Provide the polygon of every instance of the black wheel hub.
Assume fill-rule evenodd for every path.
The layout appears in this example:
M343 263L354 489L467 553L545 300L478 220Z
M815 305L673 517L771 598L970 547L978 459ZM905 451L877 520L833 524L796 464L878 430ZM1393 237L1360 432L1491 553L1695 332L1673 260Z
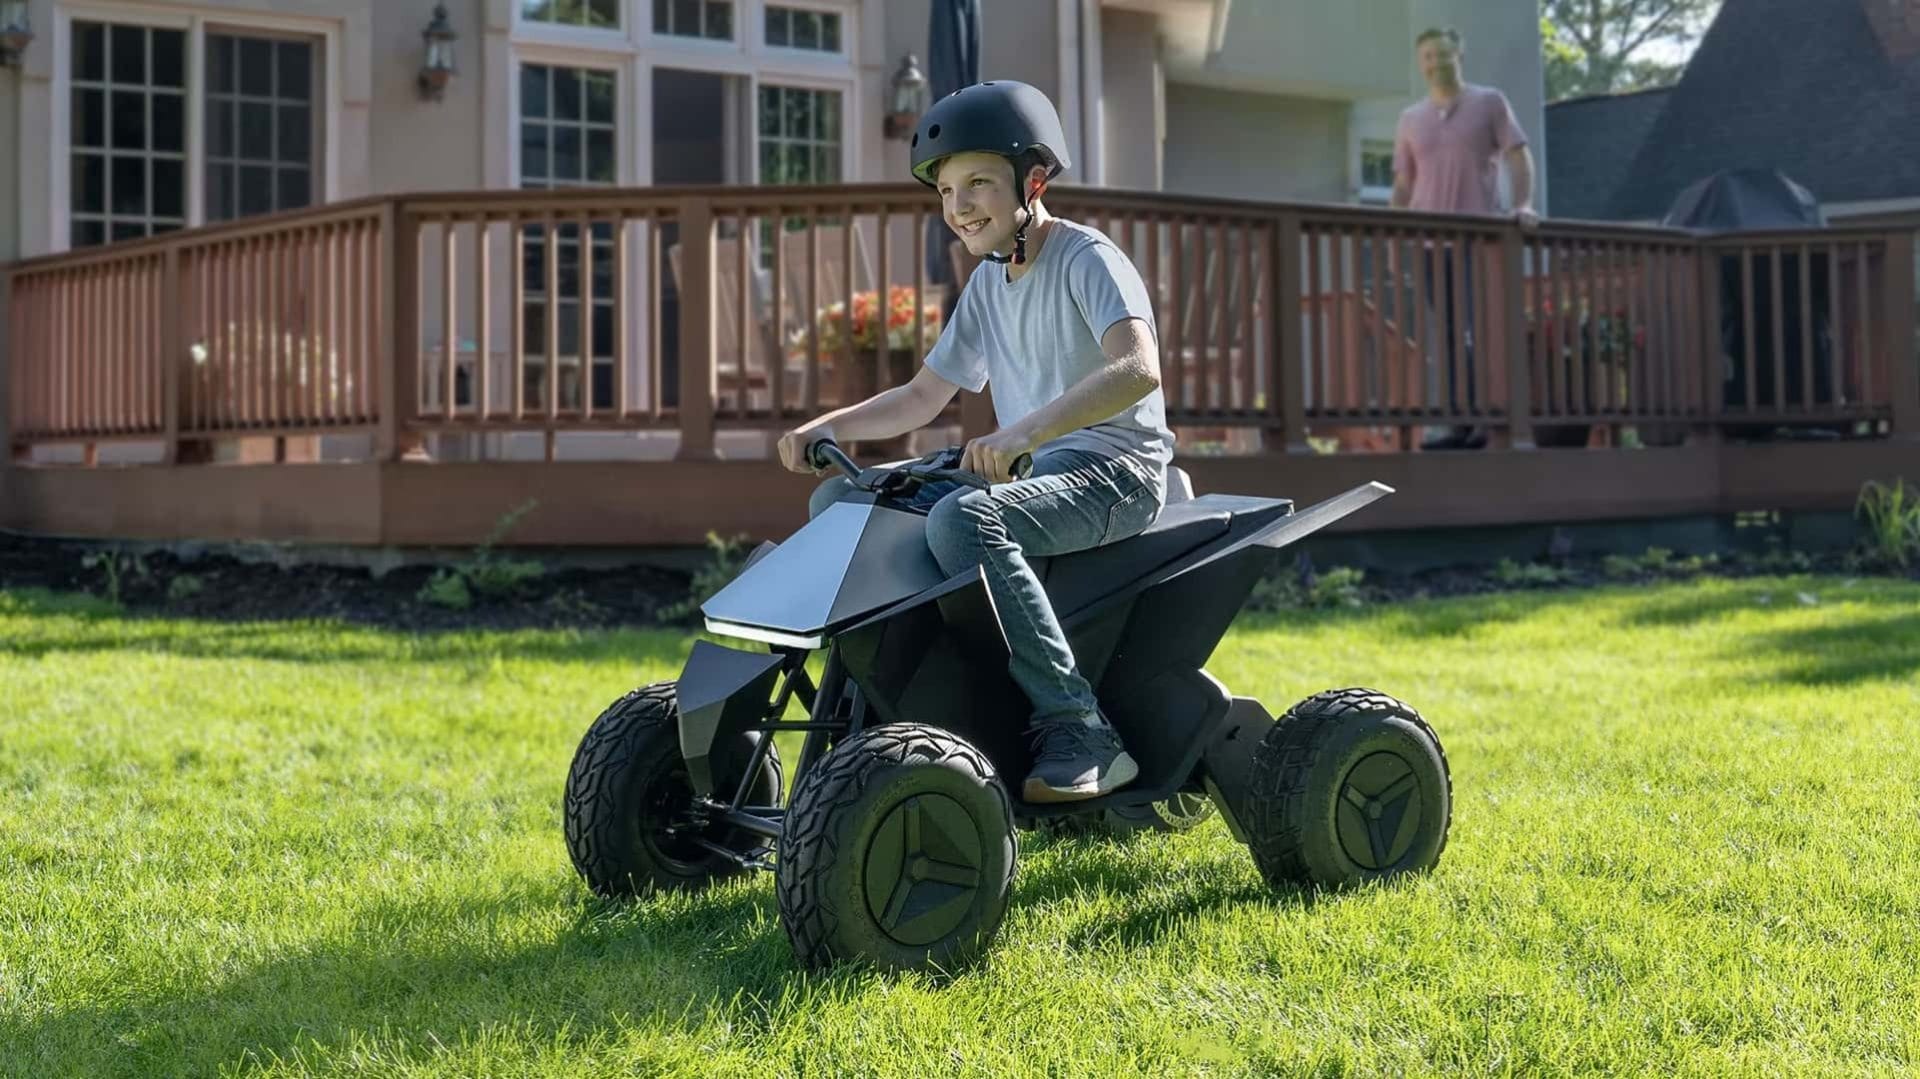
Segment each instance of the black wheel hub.
M1385 870L1400 861L1414 844L1421 827L1420 783L1416 771L1396 753L1383 751L1370 754L1351 767L1341 784L1334 823L1341 849L1354 863L1370 871Z
M981 881L982 846L973 819L957 801L942 794L923 794L903 800L886 813L869 846L863 863L866 898L870 914L887 935L904 946L921 947L940 940L961 926L971 910Z

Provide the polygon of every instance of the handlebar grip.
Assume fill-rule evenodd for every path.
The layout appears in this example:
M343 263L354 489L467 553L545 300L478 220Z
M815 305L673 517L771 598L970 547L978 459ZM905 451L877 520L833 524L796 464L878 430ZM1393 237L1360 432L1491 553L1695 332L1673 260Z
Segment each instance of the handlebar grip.
M807 464L816 469L824 469L835 465L849 477L857 479L861 473L860 469L837 444L832 438L822 438L808 444L806 451Z

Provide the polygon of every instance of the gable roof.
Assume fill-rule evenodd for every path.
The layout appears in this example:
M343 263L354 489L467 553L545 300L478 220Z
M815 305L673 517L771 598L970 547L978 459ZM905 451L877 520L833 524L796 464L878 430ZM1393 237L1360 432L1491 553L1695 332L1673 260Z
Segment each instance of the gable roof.
M1664 87L1629 93L1592 95L1552 102L1545 109L1547 182L1551 212L1556 218L1606 220L1612 201L1633 164L1637 151L1671 96L1671 88Z
M1821 203L1920 196L1920 46L1920 0L1727 0L1646 136L1610 205L1608 217L1631 219L1660 218L1682 187L1715 171L1746 167L1775 168L1809 188Z

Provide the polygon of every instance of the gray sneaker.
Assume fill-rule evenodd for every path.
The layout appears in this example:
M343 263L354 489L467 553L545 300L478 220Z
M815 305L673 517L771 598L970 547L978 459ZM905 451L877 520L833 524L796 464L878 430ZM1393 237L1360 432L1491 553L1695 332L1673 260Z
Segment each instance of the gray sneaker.
M1091 726L1077 720L1043 723L1027 729L1034 752L1034 762L1023 788L1023 798L1030 802L1068 802L1092 798L1109 793L1133 781L1140 774L1137 764L1125 751L1118 736L1110 725Z

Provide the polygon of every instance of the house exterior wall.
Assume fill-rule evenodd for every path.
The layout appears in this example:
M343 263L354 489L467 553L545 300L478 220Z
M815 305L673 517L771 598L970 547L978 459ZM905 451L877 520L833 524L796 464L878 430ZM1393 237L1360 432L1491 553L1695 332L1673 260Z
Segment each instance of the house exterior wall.
M755 82L778 81L841 91L845 179L894 180L906 173L908 146L881 136L879 120L891 74L907 51L925 56L930 0L785 0L839 11L845 20L846 54L829 62L772 55L753 40L765 0L734 0L740 44L718 47L652 38L649 0L623 0L628 25L615 32L525 22L519 0L450 0L458 70L441 101L423 101L415 87L432 0L31 0L35 41L22 68L0 77L0 128L20 150L0 171L0 259L66 249L69 193L66 25L76 17L194 27L240 26L308 34L324 40L324 164L315 184L327 199L421 190L518 187L518 77L524 62L595 66L615 71L619 82L618 183L654 182L651 135L652 77L656 68L696 68L735 77L735 178L751 179L750 91ZM1397 111L1421 92L1411 56L1413 32L1428 24L1455 25L1468 35L1467 76L1502 88L1536 141L1543 133L1537 24L1530 0L1363 0L1341 5L1234 5L1221 50L1201 74L1183 73L1167 54L1169 10L1136 3L1103 7L1091 0L983 0L982 75L1031 81L1061 104L1078 181L1115 186L1349 200L1357 195L1360 148L1366 139L1390 139Z
M1163 186L1163 151L1166 128L1165 101L1165 74L1156 22L1149 14L1111 9L1103 12L1101 22L1103 86L1102 109L1104 185L1119 188L1158 190Z
M1167 137L1165 145L1165 189L1197 195L1262 199L1342 201L1347 180L1346 159L1348 106L1344 103L1171 84L1167 88Z

